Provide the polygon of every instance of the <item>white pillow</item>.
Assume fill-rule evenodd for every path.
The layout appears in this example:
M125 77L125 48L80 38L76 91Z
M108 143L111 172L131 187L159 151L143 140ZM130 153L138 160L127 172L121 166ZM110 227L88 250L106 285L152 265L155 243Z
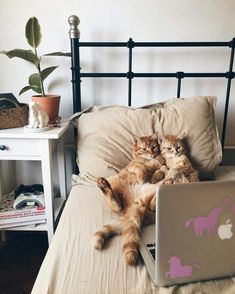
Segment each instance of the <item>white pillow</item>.
M214 112L216 101L216 97L192 97L190 98L174 98L162 103L159 103L138 108L133 108L122 106L92 107L80 113L73 115L71 119L78 129L77 155L77 162L81 174L94 179L101 176L109 176L112 172L111 166L118 171L127 165L131 158L131 153L134 135L142 136L149 135L155 132L164 135L170 134L177 135L185 133L189 152L188 154L193 163L194 167L198 170L201 178L206 178L211 176L217 165L219 165L222 159L222 150L216 125Z

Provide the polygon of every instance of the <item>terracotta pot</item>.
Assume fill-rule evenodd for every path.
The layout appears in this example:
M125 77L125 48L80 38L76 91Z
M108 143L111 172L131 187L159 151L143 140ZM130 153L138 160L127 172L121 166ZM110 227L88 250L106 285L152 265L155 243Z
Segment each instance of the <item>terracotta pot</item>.
M44 96L38 95L34 95L36 96L32 96L32 101L38 102L41 106L44 111L46 111L49 117L49 123L56 123L56 121L58 117L59 112L60 100L61 97L57 95L48 95Z

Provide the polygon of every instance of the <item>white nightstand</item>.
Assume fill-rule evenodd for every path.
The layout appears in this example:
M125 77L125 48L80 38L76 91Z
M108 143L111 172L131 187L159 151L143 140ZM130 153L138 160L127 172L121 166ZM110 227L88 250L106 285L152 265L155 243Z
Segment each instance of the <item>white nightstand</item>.
M44 188L46 212L46 217L47 221L46 224L40 224L32 227L32 226L17 227L6 229L7 230L28 230L47 231L49 244L51 242L54 232L54 227L56 219L62 208L66 199L66 175L64 151L64 135L69 128L69 124L68 120L62 120L60 127L52 128L49 130L44 132L34 133L25 132L23 128L19 128L0 130L0 145L6 146L6 150L0 150L0 194L2 195L3 191L9 193L11 188L12 183L11 179L13 177L11 166L9 161L22 160L37 161L41 161L42 179ZM52 152L57 150L57 160L60 194L60 198L54 198L53 186L52 183L53 168L52 166L53 162Z

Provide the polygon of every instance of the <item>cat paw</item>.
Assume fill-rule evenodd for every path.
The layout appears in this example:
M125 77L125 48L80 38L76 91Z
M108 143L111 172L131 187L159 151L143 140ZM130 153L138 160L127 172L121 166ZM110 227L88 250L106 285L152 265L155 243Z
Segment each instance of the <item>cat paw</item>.
M101 250L104 244L104 239L101 235L100 237L100 234L96 233L95 235L94 244L94 248L97 250Z
M96 181L98 187L103 191L111 189L111 187L108 181L104 178L101 177L97 179L97 183Z
M116 193L114 192L113 191L111 186L109 182L104 178L101 177L97 179L97 185L101 190L105 196L106 197L106 201L110 208L115 212L120 212L122 209L122 207L120 199Z
M164 184L173 184L174 182L173 178L168 178L164 180L163 183Z

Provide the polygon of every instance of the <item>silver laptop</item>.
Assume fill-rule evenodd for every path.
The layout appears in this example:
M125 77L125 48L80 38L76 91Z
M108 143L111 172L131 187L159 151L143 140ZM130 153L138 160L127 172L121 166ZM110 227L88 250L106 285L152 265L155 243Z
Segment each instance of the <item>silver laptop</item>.
M235 181L217 181L213 182L204 182L184 184L167 185L163 185L158 188L156 194L156 225L151 225L144 227L141 238L140 251L148 271L155 285L164 286L229 276L235 276Z

